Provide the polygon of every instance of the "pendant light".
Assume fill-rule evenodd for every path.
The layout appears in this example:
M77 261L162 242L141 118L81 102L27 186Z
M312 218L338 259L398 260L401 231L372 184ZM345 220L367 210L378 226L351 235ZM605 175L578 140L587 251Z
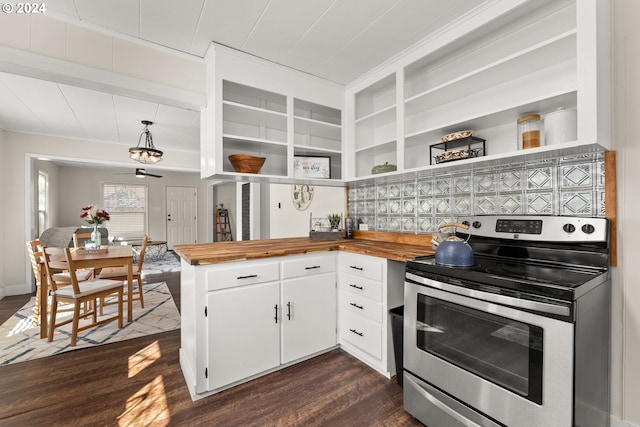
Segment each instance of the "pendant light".
M139 138L139 141L136 147L131 147L129 150L129 154L130 158L141 163L148 164L153 164L162 160L163 152L155 148L153 142L153 138L148 126L154 123L146 120L142 120L141 123L145 125L144 129ZM140 146L143 140L144 135L144 145Z

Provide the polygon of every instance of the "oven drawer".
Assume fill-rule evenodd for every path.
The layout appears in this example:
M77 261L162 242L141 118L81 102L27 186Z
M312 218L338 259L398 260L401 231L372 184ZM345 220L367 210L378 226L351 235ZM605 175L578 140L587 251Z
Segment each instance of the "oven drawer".
M348 342L358 347L379 360L382 356L382 349L381 345L382 337L382 333L381 324L361 316L358 316L346 310L340 309L340 339Z
M466 427L471 425L475 426L492 427L501 427L502 425L494 422L490 419L445 394L416 377L405 371L404 374L404 409L416 418L424 423L428 423L429 427Z
M372 257L363 255L342 252L340 255L340 270L361 277L379 281L383 281L383 267L382 260L376 259Z
M370 279L364 278L351 274L342 273L340 276L340 281L339 285L341 291L348 291L371 299L380 302L382 301L382 282Z
M382 307L381 303L376 302L357 294L350 292L340 292L339 302L340 308L354 314L363 316L377 322L382 322Z

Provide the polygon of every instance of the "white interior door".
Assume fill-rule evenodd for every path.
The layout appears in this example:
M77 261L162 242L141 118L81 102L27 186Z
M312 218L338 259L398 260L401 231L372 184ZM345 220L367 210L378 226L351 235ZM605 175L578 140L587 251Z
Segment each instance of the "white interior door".
M197 243L197 222L196 213L197 189L193 187L166 187L167 213L167 245L170 250L176 244Z

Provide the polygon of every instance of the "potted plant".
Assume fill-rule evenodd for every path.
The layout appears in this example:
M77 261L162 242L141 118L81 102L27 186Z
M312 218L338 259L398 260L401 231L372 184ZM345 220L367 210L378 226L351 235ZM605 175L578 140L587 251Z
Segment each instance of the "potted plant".
M327 217L329 221L331 228L333 231L337 231L339 229L341 221L341 215L339 214L329 214Z

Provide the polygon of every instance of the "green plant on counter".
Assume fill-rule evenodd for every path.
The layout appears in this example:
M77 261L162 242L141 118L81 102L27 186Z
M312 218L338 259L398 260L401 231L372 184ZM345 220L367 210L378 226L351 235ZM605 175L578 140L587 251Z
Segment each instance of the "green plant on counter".
M340 225L341 221L341 215L339 214L329 214L327 217L330 223L332 229L338 229Z

